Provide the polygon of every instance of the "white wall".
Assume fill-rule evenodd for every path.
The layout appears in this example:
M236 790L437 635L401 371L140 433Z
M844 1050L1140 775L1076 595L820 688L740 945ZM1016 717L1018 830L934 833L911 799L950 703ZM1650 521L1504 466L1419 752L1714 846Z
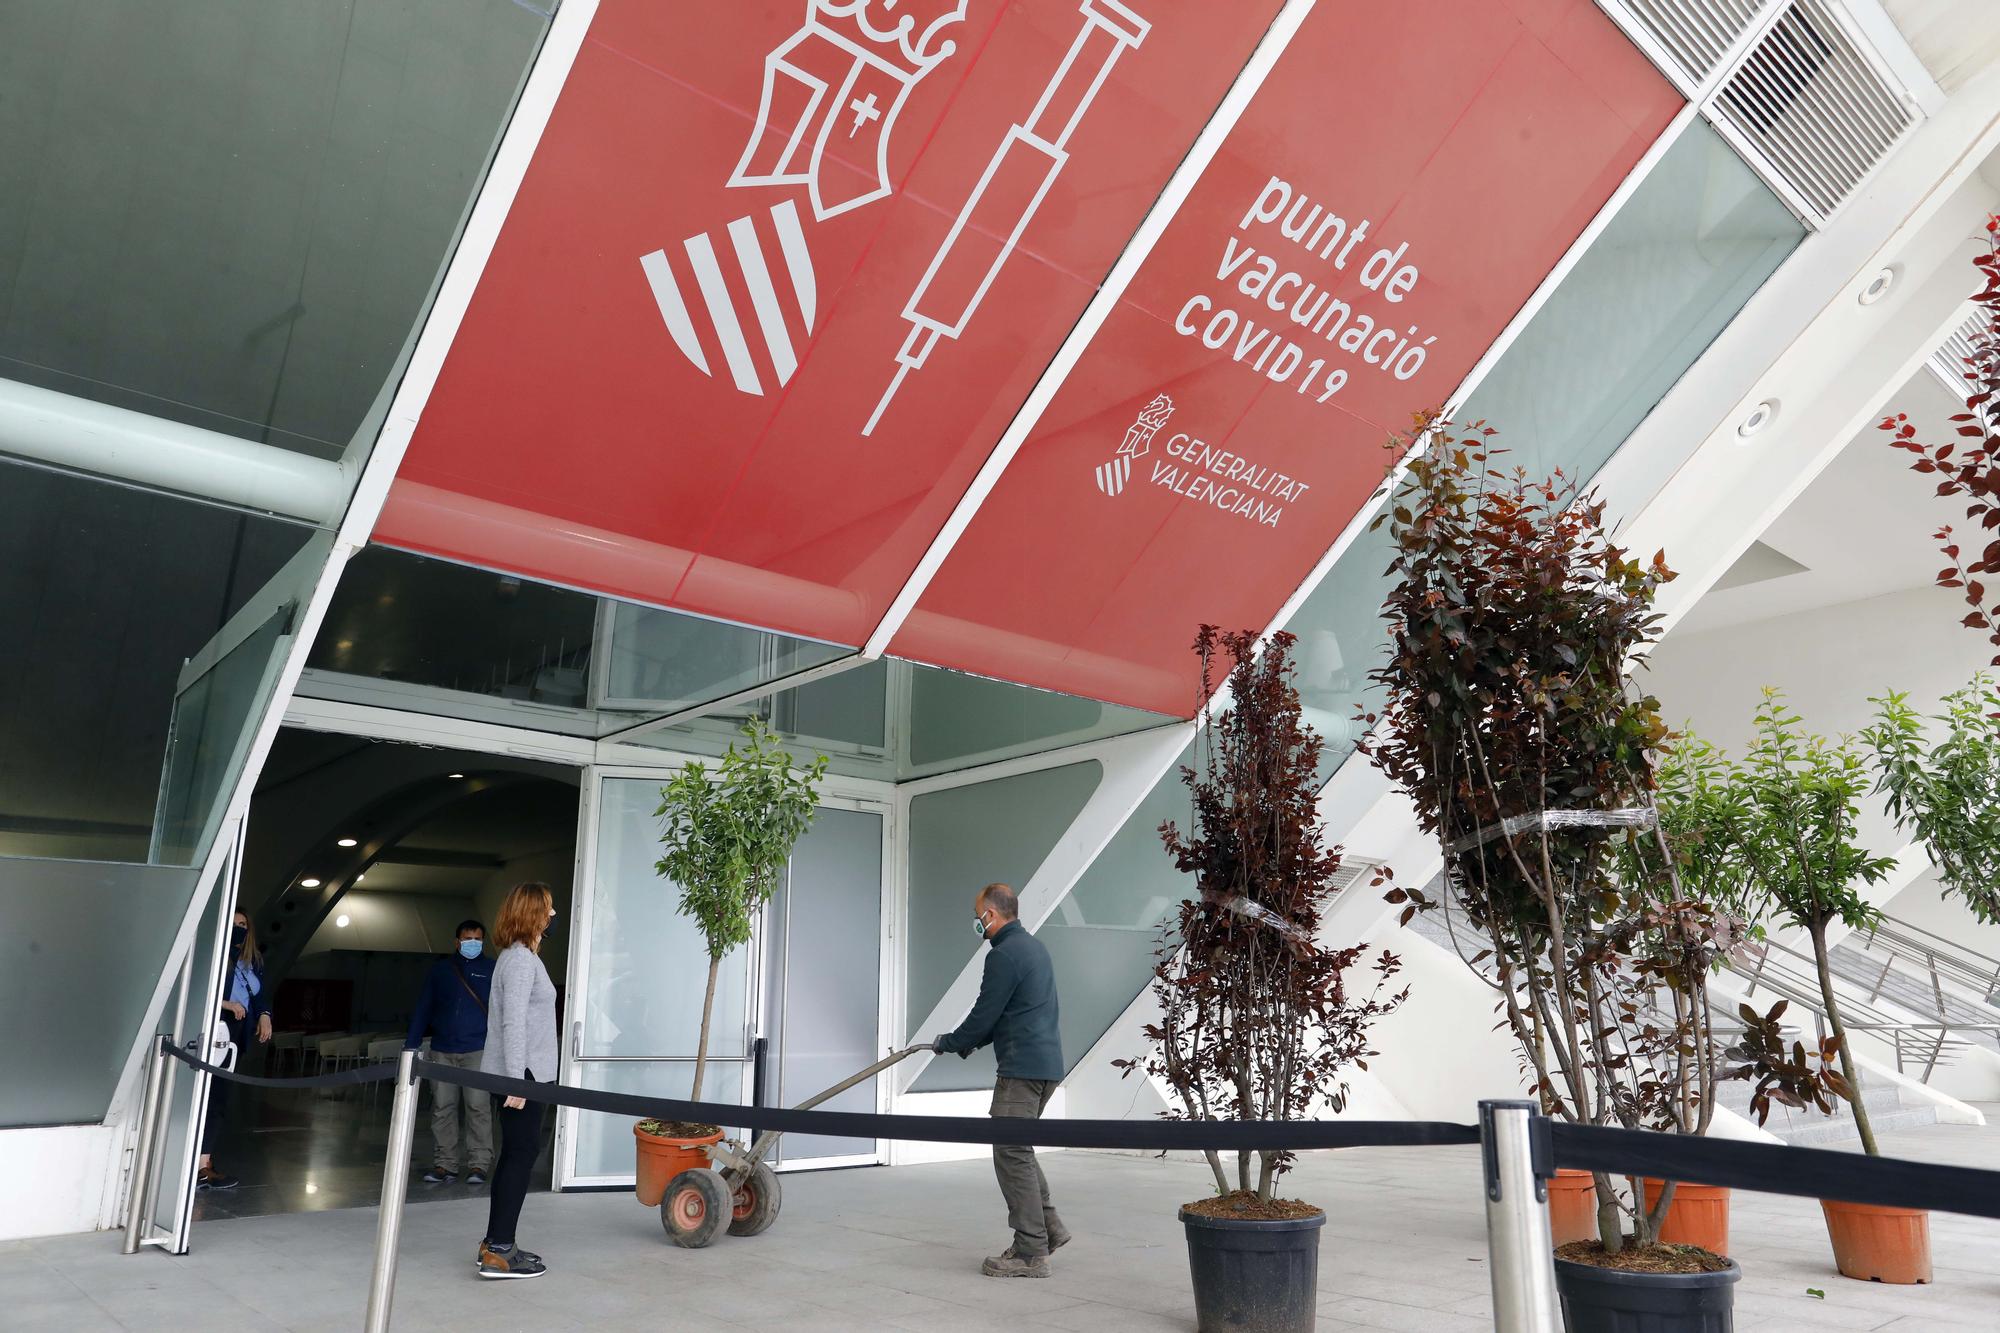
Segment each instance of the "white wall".
M1984 637L1958 624L1964 608L1952 591L1921 588L1703 632L1673 632L1657 646L1638 684L1658 696L1668 726L1685 725L1734 754L1741 754L1753 738L1753 719L1766 685L1780 687L1808 730L1830 736L1857 732L1873 719L1869 697L1901 689L1922 712L1932 709L1942 695L1966 683L1993 654ZM1896 835L1876 802L1870 801L1861 826L1864 838L1877 850L1893 854L1908 840Z
M443 954L452 948L458 922L478 915L475 900L469 897L355 890L344 895L301 952L299 965L287 975L301 977L315 975L305 963L314 955L335 950ZM345 928L337 924L343 915L350 921Z
M572 887L575 867L575 851L573 846L518 859L495 870L475 896L469 914L483 922L490 941L499 909L508 892L518 883L538 881L550 884L558 917L543 943L541 957L555 985L565 985L573 932L576 925Z
M68 1126L0 1131L0 1180L7 1182L0 1196L0 1241L87 1231L112 1224L116 1201L110 1196L123 1179L117 1164L122 1148L123 1124Z

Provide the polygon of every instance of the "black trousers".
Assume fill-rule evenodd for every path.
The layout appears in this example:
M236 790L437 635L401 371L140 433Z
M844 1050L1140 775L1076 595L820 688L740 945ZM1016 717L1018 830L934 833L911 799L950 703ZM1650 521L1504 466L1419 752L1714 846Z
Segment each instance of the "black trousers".
M485 1238L488 1244L514 1244L517 1224L540 1148L543 1105L531 1100L519 1109L506 1109L503 1097L495 1093L493 1101L502 1144L491 1175L489 1221Z
M226 1108L236 1086L226 1080L211 1076L208 1101L199 1151L204 1154L211 1154L215 1143L219 1141L228 1117ZM223 1014L223 1021L238 1051L236 1067L240 1069L246 1061L250 1037L249 1022ZM202 1051L203 1059L214 1059L213 1052Z

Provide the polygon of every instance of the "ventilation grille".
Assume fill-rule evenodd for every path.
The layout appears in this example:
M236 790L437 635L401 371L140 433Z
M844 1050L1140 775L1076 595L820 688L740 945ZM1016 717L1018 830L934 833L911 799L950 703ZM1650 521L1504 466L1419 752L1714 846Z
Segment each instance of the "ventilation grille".
M1791 0L1717 94L1713 113L1717 122L1734 130L1820 220L1827 218L1845 201L1915 122L1914 114L1833 15L1826 0Z
M1770 0L1623 0L1634 21L1655 39L1692 87L1702 86L1721 59Z
M1350 854L1345 854L1331 881L1333 891L1339 893L1358 883L1364 883L1370 879L1381 863Z
M1985 316L1975 309L1947 338L1928 360L1927 366L1957 401L1962 402L1980 390L1973 385L1969 364L1976 356L1974 340L1984 329Z

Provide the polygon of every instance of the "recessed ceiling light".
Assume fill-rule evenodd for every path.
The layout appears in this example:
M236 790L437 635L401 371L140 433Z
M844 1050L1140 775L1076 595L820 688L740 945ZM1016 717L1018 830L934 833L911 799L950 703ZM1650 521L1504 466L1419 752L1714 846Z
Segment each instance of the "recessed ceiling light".
M356 875L355 880L357 884L365 880L365 872Z
M1760 432L1768 426L1778 411L1778 403L1774 400L1765 400L1756 404L1747 416L1736 426L1736 434L1741 438L1748 438Z
M351 848L358 845L358 840L351 837L346 837L338 840L337 845L343 848Z
M319 878L307 877L300 881L301 886L308 889L320 887L322 882Z
M448 775L450 779L463 779L465 775L462 773L455 772Z
M1892 267L1882 269L1871 278L1857 298L1862 305L1872 305L1888 293L1896 279L1896 270Z
M350 923L350 916L344 913L336 916L335 923L338 928L346 928Z

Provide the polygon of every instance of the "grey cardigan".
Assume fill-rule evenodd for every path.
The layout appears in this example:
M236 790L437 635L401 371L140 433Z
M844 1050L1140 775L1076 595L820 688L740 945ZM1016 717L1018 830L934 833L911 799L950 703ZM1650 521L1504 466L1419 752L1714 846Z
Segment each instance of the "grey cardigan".
M557 1080L559 1046L555 1015L555 989L539 956L518 941L501 953L494 967L488 1007L489 1033L480 1064L480 1072L518 1079L528 1077L548 1083Z

